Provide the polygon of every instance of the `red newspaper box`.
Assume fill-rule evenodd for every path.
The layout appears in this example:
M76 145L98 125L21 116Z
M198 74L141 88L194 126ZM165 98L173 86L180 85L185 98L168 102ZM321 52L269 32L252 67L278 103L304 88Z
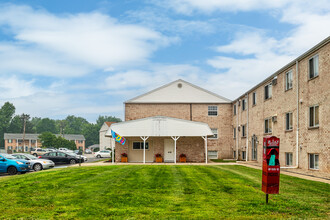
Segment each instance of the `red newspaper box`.
M279 156L279 151L280 139L274 136L268 136L263 138L263 159L262 180L262 191L267 194L266 195L266 202L268 202L268 194L278 194L279 192L280 169Z

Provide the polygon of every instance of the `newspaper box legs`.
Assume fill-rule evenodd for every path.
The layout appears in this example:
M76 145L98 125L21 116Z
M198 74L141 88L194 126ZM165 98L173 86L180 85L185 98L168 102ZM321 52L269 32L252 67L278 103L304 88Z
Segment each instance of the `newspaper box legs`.
M262 177L262 191L267 194L266 195L266 203L268 203L268 194L279 194L279 188L280 172L279 153L279 149L280 139L274 136L268 136L263 138L263 156Z

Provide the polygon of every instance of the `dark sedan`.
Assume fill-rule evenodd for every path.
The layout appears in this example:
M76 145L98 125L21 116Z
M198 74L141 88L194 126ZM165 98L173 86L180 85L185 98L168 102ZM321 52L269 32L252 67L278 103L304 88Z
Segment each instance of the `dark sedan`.
M73 154L71 154L62 152L56 151L58 152L50 152L43 155L39 157L39 158L51 160L55 163L62 163L75 164L81 162L81 163L85 161L78 156Z

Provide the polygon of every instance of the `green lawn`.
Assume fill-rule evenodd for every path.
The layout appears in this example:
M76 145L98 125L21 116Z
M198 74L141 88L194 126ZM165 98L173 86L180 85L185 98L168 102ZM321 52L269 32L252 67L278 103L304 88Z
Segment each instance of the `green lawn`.
M216 159L211 159L211 161L219 163L235 163L238 161L234 160L230 160Z
M307 218L330 218L329 209L330 188L328 184L304 180L293 177L281 175L280 195L270 195L270 203L265 205L265 195L261 190L261 171L241 166L168 166L164 165L148 166L121 165L120 166L86 167L69 168L58 170L53 170L10 177L0 178L0 219L18 218L41 219L75 219L79 218L96 219L162 219L167 218L171 219L250 218L290 218L294 217Z

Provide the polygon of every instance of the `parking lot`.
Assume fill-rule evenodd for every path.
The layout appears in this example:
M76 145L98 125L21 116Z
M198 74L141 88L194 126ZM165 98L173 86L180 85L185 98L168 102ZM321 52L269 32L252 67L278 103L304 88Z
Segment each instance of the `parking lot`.
M84 157L85 155L88 159L85 163L93 163L104 159L106 158L97 158L93 156L95 155L89 154L85 154ZM71 166L73 165L67 164L55 164L55 167L52 169L66 168ZM2 177L9 176L8 174L4 173L0 173L0 178ZM22 174L18 173L17 175L25 175L27 174ZM30 173L36 171L31 170Z

